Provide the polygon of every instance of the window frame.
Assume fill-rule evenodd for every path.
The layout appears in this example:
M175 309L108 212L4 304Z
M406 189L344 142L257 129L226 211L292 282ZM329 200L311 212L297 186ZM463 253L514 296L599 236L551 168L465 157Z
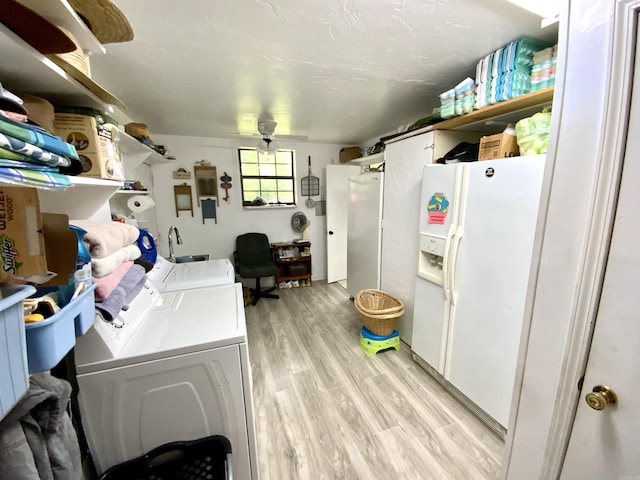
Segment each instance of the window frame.
M297 208L296 185L296 174L295 167L296 163L295 154L295 150L289 149L281 149L277 151L291 155L289 159L291 168L291 175L243 175L242 162L242 151L254 152L256 156L256 160L259 162L261 156L269 157L273 155L260 154L255 148L247 147L237 147L238 157L238 164L240 180L241 196L242 208L247 209L290 208ZM270 203L266 205L255 205L245 204L244 195L245 194L244 187L245 179L258 180L266 179L269 180L290 180L292 187L291 193L293 200L291 203ZM274 166L276 156L273 154L274 160Z

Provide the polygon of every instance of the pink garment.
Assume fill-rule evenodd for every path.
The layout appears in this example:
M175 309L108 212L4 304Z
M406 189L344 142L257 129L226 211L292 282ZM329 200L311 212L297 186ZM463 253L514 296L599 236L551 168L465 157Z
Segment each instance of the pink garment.
M108 297L114 290L128 271L129 271L134 264L132 260L121 264L111 273L102 277L93 277L93 281L97 284L95 291L95 298L99 301Z
M102 258L113 253L122 248L131 244L137 240L139 236L139 230L131 225L118 222L101 223L92 221L83 220L73 222L74 225L83 229L87 232L83 238L83 242L88 246L89 252L92 258Z

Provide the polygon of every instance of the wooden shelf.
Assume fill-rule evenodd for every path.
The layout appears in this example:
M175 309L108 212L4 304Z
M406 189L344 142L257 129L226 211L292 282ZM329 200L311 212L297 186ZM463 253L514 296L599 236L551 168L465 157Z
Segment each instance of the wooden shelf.
M109 113L113 112L113 108L92 93L49 59L41 54L3 25L0 23L0 52L2 52L2 60L0 64L0 78L4 87L13 92L24 92L42 97L54 104L63 105L91 107L103 112Z
M455 130L485 132L490 134L501 132L508 123L515 123L521 119L532 115L541 110L546 104L550 104L553 99L554 86L482 108L460 116L454 117L433 125L410 131L386 140L385 144L393 143L434 130Z
M272 243L271 245L273 252L274 260L278 268L278 272L276 276L276 283L278 286L281 282L301 280L308 280L310 286L312 283L312 261L311 254L307 255L303 255L299 254L294 257L280 257L278 250L283 250L296 249L300 252L306 248L310 248L310 242L307 241L303 242L286 242Z
M543 105L551 103L553 99L554 87L549 87L513 99L491 105L460 116L454 117L433 125L433 130L462 130L460 129L472 130L482 128L482 124L488 121L503 123L511 123L509 117L521 119L540 110Z

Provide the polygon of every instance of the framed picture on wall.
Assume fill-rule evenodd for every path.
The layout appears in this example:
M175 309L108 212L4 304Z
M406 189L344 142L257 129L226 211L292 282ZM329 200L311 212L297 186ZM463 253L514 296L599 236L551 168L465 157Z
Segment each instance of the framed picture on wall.
M195 165L194 169L196 188L198 200L198 206L200 206L200 197L215 197L219 207L218 198L217 171L215 166L207 165Z
M183 185L174 185L174 195L176 211L176 217L178 217L180 211L190 211L192 218L194 215L193 210L192 197L191 186L185 183Z

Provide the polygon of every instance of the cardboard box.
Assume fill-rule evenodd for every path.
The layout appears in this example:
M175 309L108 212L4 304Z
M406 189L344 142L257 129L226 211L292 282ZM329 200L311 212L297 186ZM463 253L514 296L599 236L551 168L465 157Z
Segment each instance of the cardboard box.
M88 177L122 181L124 177L123 168L118 147L119 132L117 123L105 115L93 109L78 107L62 107L56 109L55 118L55 126L56 134L63 138L66 142L75 146L83 166L83 172L79 175Z
M35 188L0 186L0 281L33 281L38 284L42 282L30 278L31 276L47 276L47 267L41 214L39 204L38 194Z
M516 137L513 135L503 133L494 135L481 137L479 148L479 161L519 156L519 150Z
M354 146L356 147L346 147L341 149L339 155L339 159L341 163L345 163L350 161L354 159L362 157L362 153L360 147Z

